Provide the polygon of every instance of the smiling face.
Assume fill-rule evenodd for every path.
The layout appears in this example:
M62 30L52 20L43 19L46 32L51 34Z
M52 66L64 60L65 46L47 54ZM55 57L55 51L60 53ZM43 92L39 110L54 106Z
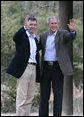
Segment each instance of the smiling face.
M48 28L49 26L50 32L51 34L55 33L58 28L58 22L55 18L51 18L53 19L50 19L48 23Z
M28 31L30 34L34 34L37 28L37 21L35 21L29 20L28 23Z

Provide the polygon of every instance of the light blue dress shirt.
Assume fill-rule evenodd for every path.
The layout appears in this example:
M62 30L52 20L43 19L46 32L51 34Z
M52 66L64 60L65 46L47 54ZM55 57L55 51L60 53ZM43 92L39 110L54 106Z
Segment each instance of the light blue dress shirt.
M57 31L55 33L51 35L49 31L49 33L46 41L45 53L44 57L44 61L57 61L56 52L55 42L55 38Z
M31 63L29 62L37 63L36 60L36 52L37 48L36 43L34 38L37 36L35 34L31 35L27 30L26 33L29 39L30 45L30 57L28 62Z

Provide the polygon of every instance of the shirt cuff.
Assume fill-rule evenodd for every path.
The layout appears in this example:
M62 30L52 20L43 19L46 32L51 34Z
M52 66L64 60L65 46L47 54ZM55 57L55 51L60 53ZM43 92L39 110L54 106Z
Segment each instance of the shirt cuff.
M24 29L27 30L29 29L24 26Z

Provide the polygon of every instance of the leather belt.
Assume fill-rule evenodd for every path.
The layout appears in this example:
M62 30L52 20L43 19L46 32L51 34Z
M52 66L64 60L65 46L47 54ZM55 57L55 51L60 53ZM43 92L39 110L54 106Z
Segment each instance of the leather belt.
M31 63L27 63L29 64L36 65L36 63L35 63L29 62Z
M52 66L58 64L58 61L44 61L44 65L45 64Z

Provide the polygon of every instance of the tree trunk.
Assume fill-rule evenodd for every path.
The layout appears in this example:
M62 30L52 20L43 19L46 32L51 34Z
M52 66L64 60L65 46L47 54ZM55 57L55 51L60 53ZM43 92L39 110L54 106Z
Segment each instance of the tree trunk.
M64 78L64 85L63 100L63 113L67 115L72 115L73 113L73 76L69 76L71 77ZM69 23L69 19L73 18L73 2L71 1L59 1L59 16L60 24L60 28L65 29L69 30L68 29L67 24ZM72 42L68 44L68 49L71 61L73 64L73 43Z

